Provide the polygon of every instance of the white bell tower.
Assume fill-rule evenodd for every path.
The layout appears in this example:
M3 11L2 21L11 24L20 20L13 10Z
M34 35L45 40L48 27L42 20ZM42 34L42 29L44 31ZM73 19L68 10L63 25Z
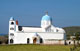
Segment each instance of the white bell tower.
M14 33L16 29L15 24L14 18L12 16L9 21L9 38L8 36L9 40L8 43L11 44L15 43L14 42Z

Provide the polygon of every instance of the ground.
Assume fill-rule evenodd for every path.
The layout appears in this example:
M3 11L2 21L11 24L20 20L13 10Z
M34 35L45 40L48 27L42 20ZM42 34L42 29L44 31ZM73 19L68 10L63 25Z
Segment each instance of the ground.
M72 46L59 45L0 45L0 51L70 51L70 49Z

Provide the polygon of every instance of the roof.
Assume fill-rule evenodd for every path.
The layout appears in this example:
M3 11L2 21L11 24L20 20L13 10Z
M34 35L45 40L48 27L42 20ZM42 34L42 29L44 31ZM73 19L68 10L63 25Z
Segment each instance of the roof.
M30 27L41 28L40 26L19 26L22 27Z
M43 21L45 20L46 21L52 21L52 18L46 14L46 16L45 14L42 18L42 22Z

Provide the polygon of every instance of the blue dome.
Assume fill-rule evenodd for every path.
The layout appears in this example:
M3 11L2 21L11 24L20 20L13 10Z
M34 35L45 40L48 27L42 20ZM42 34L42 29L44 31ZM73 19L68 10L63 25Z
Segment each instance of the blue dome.
M13 16L12 18L11 16L10 20L14 20Z
M48 21L52 21L52 18L50 16L46 15L42 17L42 21L45 21L43 20Z

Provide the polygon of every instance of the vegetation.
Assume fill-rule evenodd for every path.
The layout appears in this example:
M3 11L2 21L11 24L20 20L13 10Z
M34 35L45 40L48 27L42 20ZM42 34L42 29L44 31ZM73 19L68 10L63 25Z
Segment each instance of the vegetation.
M80 26L73 26L71 27L64 27L63 29L65 30L67 35L67 39L70 39L70 36L73 36L75 32L75 36L76 36L78 40L80 38L78 37L80 34Z
M8 42L8 38L4 36L0 36L0 44L7 44Z
M75 34L76 38L74 39L79 40L80 40L80 32L78 32Z
M67 35L72 35L77 32L80 32L80 26L73 26L71 27L64 27L63 29L66 31Z
M59 45L1 45L0 47L0 51L70 51L70 49L72 46ZM79 47L78 49L80 49Z

